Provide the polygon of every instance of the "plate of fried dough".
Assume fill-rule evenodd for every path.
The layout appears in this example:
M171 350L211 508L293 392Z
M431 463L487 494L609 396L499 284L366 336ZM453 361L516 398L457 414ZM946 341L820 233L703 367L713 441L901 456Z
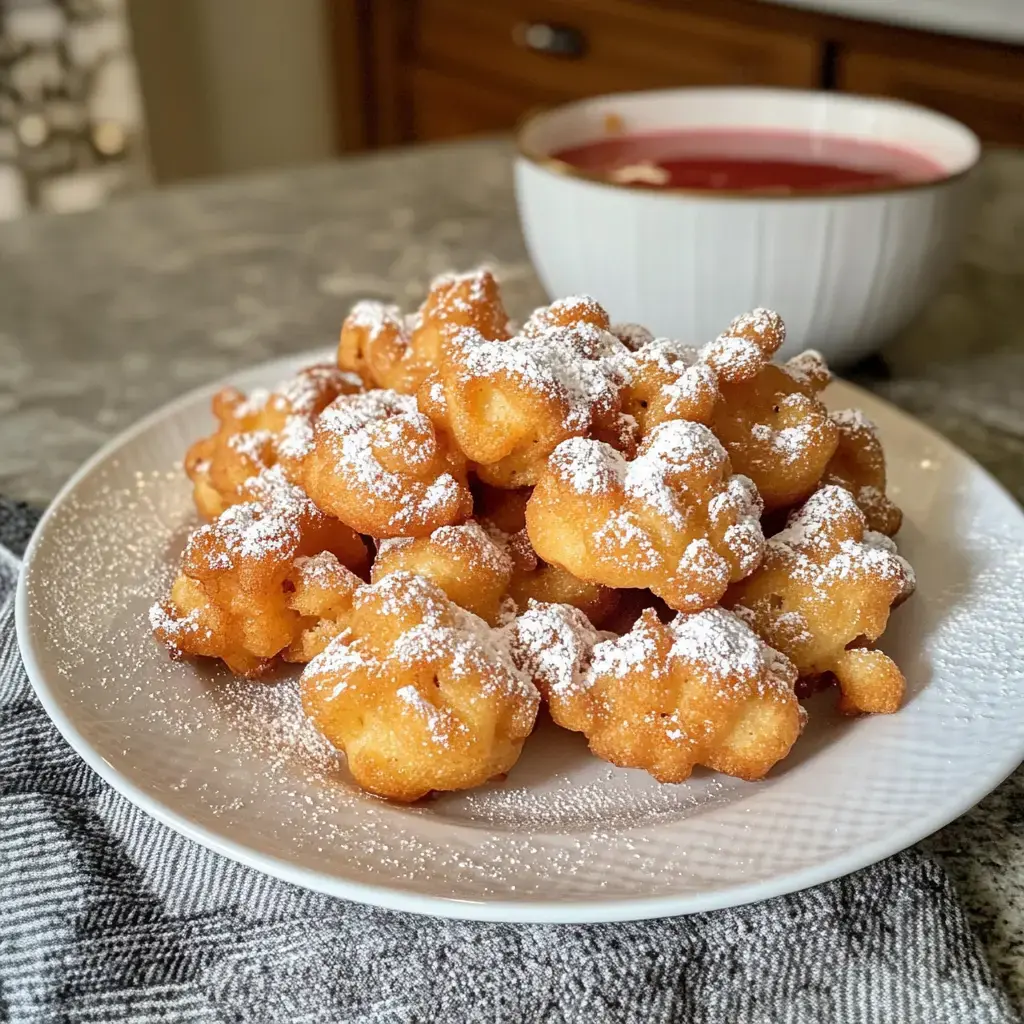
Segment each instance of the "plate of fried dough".
M1024 693L1016 654L1024 611L1024 519L1018 506L978 465L938 435L877 398L832 377L816 352L778 360L786 329L778 313L752 309L698 345L652 336L642 325L617 323L596 297L566 297L510 323L494 275L484 270L438 277L418 311L361 301L345 317L337 348L255 367L170 404L116 439L78 472L47 511L27 552L16 602L20 648L39 699L70 744L105 780L148 813L219 853L304 887L381 906L454 917L522 921L609 921L695 912L766 898L840 876L908 846L964 812L1017 766L1024 750Z

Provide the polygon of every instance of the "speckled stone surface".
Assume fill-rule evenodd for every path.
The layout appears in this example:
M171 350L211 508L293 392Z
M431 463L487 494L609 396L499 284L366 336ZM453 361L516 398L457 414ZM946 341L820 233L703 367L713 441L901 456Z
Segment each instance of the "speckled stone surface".
M96 213L59 218L32 217L0 227L0 494L37 503L46 503L76 466L108 438L172 397L231 371L277 355L334 344L342 316L356 298L377 297L408 303L421 297L434 273L487 261L500 269L509 312L520 317L545 298L525 256L512 198L509 145L487 141L355 159L346 163L194 187L125 200ZM962 265L925 314L878 358L854 368L849 376L927 421L984 463L1019 499L1024 498L1024 153L997 152L984 165L985 199ZM995 968L1024 1007L1024 770L1019 770L1000 789L926 843L951 872Z

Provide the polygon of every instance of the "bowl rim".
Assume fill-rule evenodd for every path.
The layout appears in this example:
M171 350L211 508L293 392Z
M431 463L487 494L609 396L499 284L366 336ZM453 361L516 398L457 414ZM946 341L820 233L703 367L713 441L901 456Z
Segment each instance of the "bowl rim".
M953 117L919 104L898 99L847 92L764 86L684 86L664 89L639 90L582 97L562 103L534 106L521 116L513 132L518 158L560 176L586 181L609 189L633 191L654 197L684 196L709 201L791 202L812 199L862 198L907 193L946 186L967 177L977 168L982 156L982 142L973 130ZM552 114L598 100L613 100L636 96L663 97L678 94L723 94L738 93L811 97L831 96L837 99L902 109L910 113L948 122L948 126L966 134L975 151L967 166L926 181L902 183L881 188L866 186L836 189L804 189L786 194L771 190L705 189L678 186L655 188L638 183L612 181L598 172L582 169L527 144L524 137L535 123Z

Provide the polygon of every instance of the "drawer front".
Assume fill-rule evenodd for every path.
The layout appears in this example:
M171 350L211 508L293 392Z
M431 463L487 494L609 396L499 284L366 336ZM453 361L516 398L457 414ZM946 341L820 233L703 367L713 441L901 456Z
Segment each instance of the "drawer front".
M854 50L841 54L839 62L839 85L843 90L904 99L941 111L965 123L987 142L1024 145L1024 54L1004 63L1002 51L996 51L976 63L963 61L963 50L958 61L942 62L930 55L925 59L875 52Z
M529 95L571 98L608 92L672 86L752 83L807 87L817 86L820 66L820 46L814 39L625 0L420 0L416 3L409 56L414 65L495 87L518 89Z
M533 107L545 103L543 96L532 97L526 93L483 84L469 79L463 79L427 68L414 68L409 75L413 101L411 105L413 139L433 141L506 131Z

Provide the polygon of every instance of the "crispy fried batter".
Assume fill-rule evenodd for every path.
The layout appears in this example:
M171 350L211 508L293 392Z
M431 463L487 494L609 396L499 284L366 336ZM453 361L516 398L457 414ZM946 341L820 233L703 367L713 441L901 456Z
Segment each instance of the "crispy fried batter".
M820 486L836 484L850 491L865 516L868 529L894 537L902 523L902 512L886 495L886 468L884 452L874 424L857 409L846 409L832 412L829 417L839 430L839 443L834 455L826 467Z
M290 606L290 579L295 559L329 550L351 569L364 570L368 560L364 543L350 528L321 512L299 488L287 483L277 466L244 483L239 500L210 523L197 529L188 540L169 598L151 609L151 622L156 636L175 656L192 655L219 658L235 673L252 677L266 670L276 656L292 643L300 626L300 614Z
M337 365L360 375L368 387L385 388L412 395L428 374L437 368L443 339L454 331L464 327L474 327L486 338L500 340L508 337L508 319L502 303L498 286L490 270L480 269L461 275L442 275L432 282L426 299L417 314L405 319L397 307L370 301L358 302L342 326Z
M372 792L402 802L414 801L431 792L470 788L511 770L534 723L540 698L529 677L510 660L505 635L450 601L436 584L406 572L396 572L356 591L347 627L304 671L301 684L305 711L324 735L346 753L350 771L359 785Z
M512 572L507 589L507 596L520 611L526 608L530 600L569 604L580 609L596 624L602 625L615 615L620 605L620 592L609 587L579 579L561 566L544 562L533 549L526 530L525 509L531 492L529 488L517 490L494 488L478 483L475 489L475 506L479 520L495 543L505 551L511 560Z
M838 430L816 396L830 380L827 368L818 353L806 352L780 367L769 361L784 339L786 329L777 314L760 309L735 319L727 332L701 350L701 360L718 374L721 397L711 417L711 428L727 450L736 471L753 479L768 511L800 501L814 490L838 444Z
M662 782L684 782L698 764L752 781L762 777L788 753L801 731L804 717L794 692L797 671L787 659L763 643L740 619L720 607L678 616L666 625L649 609L622 638L599 634L579 612L565 606L535 604L509 626L513 656L531 675L547 700L552 718L562 727L585 734L594 754L619 766L642 768Z
M867 530L865 517L848 491L832 484L816 492L790 518L786 529L768 540L763 564L753 575L731 587L723 602L745 618L762 638L793 661L803 679L833 672L841 689L840 711L851 714L859 712L890 713L897 710L902 700L905 680L889 657L863 645L878 640L887 624L891 607L908 596L915 586L912 569L896 552L894 543L885 535Z
M192 444L185 457L185 470L194 485L194 498L197 508L205 518L212 519L239 500L238 490L245 481L278 462L281 450L285 451L311 429L314 419L337 395L362 390L359 379L332 366L318 365L304 369L272 391L256 390L247 397L234 388L221 389L212 399L212 410L219 423L217 432Z
M720 397L716 372L700 360L697 348L666 338L656 338L637 324L615 325L611 330L630 351L611 358L610 364L622 383L621 402L623 411L636 420L641 436L646 436L657 424L673 419L681 419L710 424L715 406Z
M498 624L506 610L506 598L513 571L513 562L506 550L500 545L476 522L461 525L440 527L428 537L416 538L406 537L380 541L370 577L375 582L396 571L407 571L430 580L439 586L452 601L493 625Z
M282 655L285 661L304 664L322 652L333 639L348 627L352 604L356 590L364 585L364 581L340 562L333 553L326 551L314 556L296 558L285 584L288 607L299 616L293 630L293 639Z
M301 483L318 505L361 533L380 538L404 536L427 536L436 528L464 520L472 513L472 498L467 485L465 459L417 408L414 397L387 390L376 390L357 395L342 396L326 408L316 422L311 441L305 451L284 463L291 477Z
M499 487L517 488L534 483L548 456L561 441L574 436L596 436L629 453L635 445L636 424L631 417L623 416L620 399L621 383L610 367L611 356L629 352L608 330L607 313L592 299L577 296L535 311L517 335L506 341L491 340L474 328L466 328L445 339L438 374L426 380L417 395L421 409L450 432L483 481Z
M635 460L629 461L603 443L579 438L564 442L554 452L526 507L529 540L539 555L552 564L561 565L578 578L610 586L650 589L677 610L697 610L718 603L729 582L741 579L757 568L764 545L758 518L762 506L755 490L747 478L732 474L728 456L707 427L675 419L659 425L644 441Z

